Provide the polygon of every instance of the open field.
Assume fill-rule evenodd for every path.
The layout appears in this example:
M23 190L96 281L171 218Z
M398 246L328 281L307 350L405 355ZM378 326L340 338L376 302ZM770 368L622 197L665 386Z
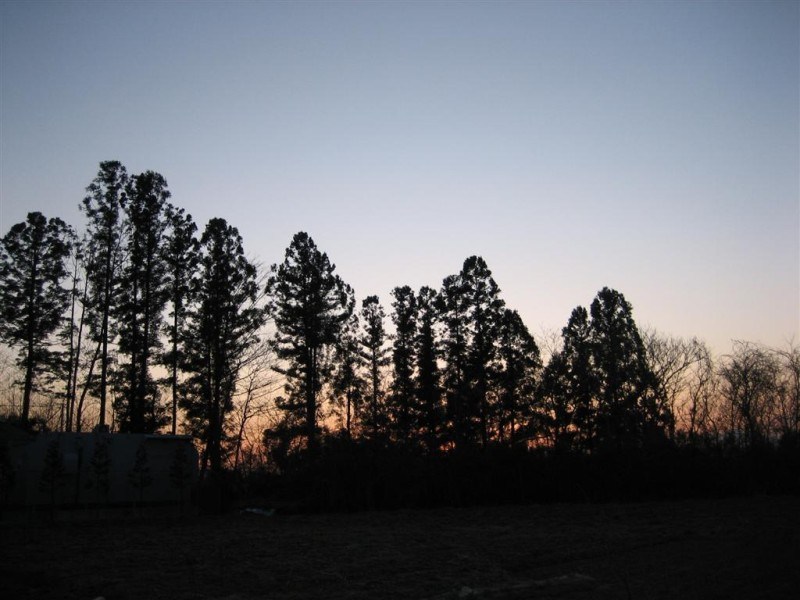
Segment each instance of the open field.
M108 600L152 598L249 600L257 598L302 599L362 598L448 599L453 598L558 598L562 599L631 598L791 598L800 588L800 497L757 497L660 503L587 505L545 505L337 514L263 516L239 513L220 517L194 517L174 521L167 517L121 517L56 523L51 525L11 522L0 523L0 580L4 598L92 599L101 596Z

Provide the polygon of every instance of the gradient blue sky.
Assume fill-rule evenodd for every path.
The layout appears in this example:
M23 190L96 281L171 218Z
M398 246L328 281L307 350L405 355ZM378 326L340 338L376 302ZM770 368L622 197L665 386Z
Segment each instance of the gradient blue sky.
M153 169L167 177L174 200L201 224L218 215L239 228L249 253L266 264L280 261L293 233L307 230L361 297L378 293L387 309L393 285L437 286L472 253L485 257L509 305L519 310L532 332L563 327L574 305L587 304L604 284L622 291L633 305L637 322L675 335L700 337L722 354L735 338L777 345L800 336L800 13L798 2L753 2L273 3L147 2L133 3L3 2L0 71L0 229L4 233L33 209L83 227L78 205L101 160L120 159L132 173Z

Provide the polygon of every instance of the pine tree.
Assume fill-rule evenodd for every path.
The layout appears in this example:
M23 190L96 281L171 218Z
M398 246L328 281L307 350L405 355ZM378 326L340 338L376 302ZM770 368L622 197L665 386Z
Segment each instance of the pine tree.
M193 302L187 311L187 322L183 336L184 350L183 370L189 374L186 397L182 399L182 406L186 410L192 433L205 444L204 454L215 477L221 473L223 457L222 447L226 417L233 406L232 402L241 361L247 350L258 342L258 331L263 323L264 311L256 306L257 292L256 269L245 256L241 238L237 230L222 219L216 218L209 221L200 241L200 271L193 283Z
M553 353L543 371L538 390L538 395L541 402L540 410L534 413L534 425L539 433L546 435L553 448L558 452L571 450L577 433L575 423L573 407L569 402L568 383L571 375L566 357L561 350Z
M108 389L110 360L109 344L113 341L112 312L116 306L120 271L122 263L123 229L122 211L126 202L127 172L124 166L117 161L100 162L99 174L87 188L88 193L80 206L89 221L87 226L88 240L86 254L88 259L87 270L90 286L90 304L93 315L92 323L93 337L98 344L100 365L100 382L99 387L100 405L99 428L106 428L107 393Z
M487 446L490 436L490 425L496 415L497 409L490 396L497 371L497 350L496 341L499 336L500 322L504 304L499 297L499 288L492 277L491 272L482 257L472 256L465 261L461 274L468 311L467 321L470 339L468 349L467 370L468 392L469 396L468 405L473 414L477 413L478 433L482 447Z
M68 313L58 334L58 338L62 349L59 355L60 360L55 362L55 370L64 383L62 416L63 430L72 432L77 390L77 381L81 355L83 330L83 318L86 306L84 293L87 288L83 269L84 265L83 244L73 238L73 246L69 257L68 282Z
M21 420L26 424L30 416L31 396L35 390L37 377L51 358L49 339L58 326L69 301L69 292L60 285L66 274L65 260L71 251L73 232L62 220L56 218L46 219L41 213L33 212L27 215L26 221L13 226L0 242L0 339L9 346L19 348L18 363L24 374Z
M445 363L442 381L446 402L446 415L452 441L458 448L468 444L472 437L471 408L468 404L467 357L468 341L468 307L463 282L457 274L444 278L441 290L436 298L438 318L442 325L441 355Z
M167 301L166 266L161 250L167 226L165 211L170 194L165 179L158 173L149 171L131 178L126 189L127 201L124 207L126 219L126 261L120 275L120 296L115 313L119 323L119 351L128 361L122 367L124 373L121 398L114 404L121 432L152 433L165 423L163 410L158 404L158 390L150 372L154 357L160 346L159 335L163 318L163 311Z
M578 306L572 312L566 326L562 331L563 349L547 376L551 379L561 372L563 379L563 396L557 399L554 407L555 429L561 432L562 443L577 444L578 448L590 451L593 449L597 433L597 406L598 384L589 314L584 307Z
M339 412L343 413L343 425L348 437L352 437L352 431L356 417L360 415L363 402L367 394L367 383L362 374L365 366L365 362L361 354L358 338L359 324L357 315L353 314L342 329L334 351L334 360L335 364L332 381L332 397L334 405Z
M538 372L542 368L539 349L517 311L505 309L501 313L500 326L498 332L498 354L501 366L498 375L499 404L498 408L499 416L498 428L501 439L506 439L512 447L517 441L518 430L531 419L533 415Z
M415 294L409 286L395 287L392 293L394 299L392 303L392 320L395 330L392 346L392 359L393 375L389 397L392 426L396 439L402 441L409 440L410 434L415 433L419 422L420 410L415 387L414 376L416 356L415 350L417 305Z
M496 340L503 303L499 296L499 289L483 259L475 255L466 259L460 273L445 278L439 298L439 308L444 330L444 356L447 363L445 374L449 419L453 428L455 446L472 446L480 443L484 448L489 441L490 427L497 408L491 397L493 383L497 369L497 357Z
M195 236L197 229L190 215L180 209L167 205L167 218L169 223L163 255L166 266L167 293L170 305L169 322L167 328L167 334L169 349L162 357L162 363L169 371L169 381L171 396L171 431L174 436L177 432L177 415L179 382L178 371L182 360L180 336L185 320L186 308L191 302L191 284L199 258L199 243Z
M291 421L304 423L307 446L313 452L317 446L317 420L320 407L318 399L322 386L332 373L325 354L337 341L354 308L353 291L334 273L335 268L325 253L321 253L306 232L300 232L294 236L281 265L273 265L266 288L269 304L269 313L274 320L276 331L273 343L277 356L285 365L275 369L286 376L285 397L280 407Z
M441 402L442 396L438 363L439 352L435 330L437 319L437 292L424 285L417 294L417 332L415 340L416 367L415 392L418 398L420 411L417 427L429 452L435 451L439 446L439 438L444 418Z
M386 346L386 335L383 323L385 316L378 297L373 295L365 298L362 302L361 318L363 325L363 332L360 338L361 354L366 362L368 374L368 391L364 411L363 421L365 428L371 437L376 437L387 432L389 421L384 396L382 371L389 363L389 350Z
M596 435L601 444L618 448L641 446L645 429L651 425L658 426L659 415L654 412L653 375L648 366L644 345L632 316L632 308L621 293L604 287L597 295L591 306L591 338L593 361L598 386L597 425Z

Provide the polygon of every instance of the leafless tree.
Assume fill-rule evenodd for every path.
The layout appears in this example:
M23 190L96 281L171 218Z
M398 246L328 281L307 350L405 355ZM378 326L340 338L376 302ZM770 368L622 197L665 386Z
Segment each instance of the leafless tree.
M693 371L710 354L704 343L695 338L689 339L664 335L651 328L646 328L642 333L648 364L656 379L656 399L658 411L676 415L681 401L685 398L690 386ZM670 438L674 438L675 430L675 421L673 421L669 429Z
M775 351L780 370L778 377L774 410L775 427L780 436L800 436L800 346L791 342L787 348Z
M231 416L231 421L234 432L232 441L233 445L233 458L232 465L235 470L240 467L244 448L260 443L260 434L263 418L276 411L273 400L274 395L282 386L273 369L275 358L266 336L263 336L262 341L251 349L243 359L240 371L242 375L237 383L237 391L234 409ZM255 422L257 434L249 426Z
M538 334L535 339L540 351L543 364L547 364L556 353L560 352L563 348L563 339L561 331L557 329L549 328L541 326Z
M22 404L22 395L19 386L13 383L20 378L19 368L15 363L15 361L8 348L0 346L0 413L4 416L21 414Z
M692 367L688 375L688 383L683 400L679 403L676 413L678 424L685 434L690 444L696 444L699 437L711 438L715 440L719 439L721 435L719 412L720 408L719 397L719 381L715 361L707 347L703 346L700 358Z
M732 419L732 433L737 436L740 431L746 446L750 447L769 439L771 431L771 417L773 412L780 370L780 366L774 353L770 350L749 342L735 341L732 353L723 357L720 369L722 397L729 406Z

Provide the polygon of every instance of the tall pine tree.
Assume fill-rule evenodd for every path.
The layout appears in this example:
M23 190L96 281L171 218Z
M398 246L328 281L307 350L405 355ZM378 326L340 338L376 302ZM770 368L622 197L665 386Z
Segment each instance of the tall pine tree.
M452 443L458 448L468 445L473 438L472 418L473 410L469 403L467 372L468 364L468 313L469 309L462 279L457 275L450 275L444 279L441 290L436 297L438 319L442 325L441 354L445 364L442 379L446 403L446 418Z
M498 409L491 397L493 382L497 373L497 342L504 303L499 297L499 288L492 277L491 272L482 257L473 256L466 260L460 274L467 305L467 323L469 334L469 342L467 359L468 405L473 416L477 417L478 434L482 447L487 446L490 436L490 427Z
M596 436L596 414L598 387L597 374L594 365L594 351L588 311L583 306L577 306L572 312L566 326L562 331L563 349L551 357L542 379L542 395L547 401L547 416L554 445L560 450L572 448L590 452L594 447Z
M226 417L233 407L233 398L241 362L247 350L258 342L258 331L264 320L264 311L256 306L257 292L256 269L245 256L241 238L237 230L222 219L216 218L209 221L200 240L199 276L193 282L193 302L187 311L187 321L183 336L185 351L183 358L183 370L190 374L187 383L188 393L182 400L193 434L205 444L204 458L210 465L212 475L218 475L222 470Z
M386 346L386 335L384 325L385 314L377 296L372 295L365 298L362 302L361 318L363 327L363 332L360 339L361 353L367 367L368 375L368 392L363 413L363 425L370 438L386 432L389 422L383 387L383 368L389 364L389 350Z
M598 388L597 423L596 435L601 444L619 449L641 446L646 430L661 428L664 415L660 415L655 408L654 387L654 376L648 365L644 345L632 315L632 308L621 293L606 287L597 294L590 308L592 349Z
M497 353L496 342L503 303L499 296L499 289L482 257L473 256L466 259L460 273L445 278L439 298L440 315L444 328L444 357L447 363L445 379L447 391L448 411L456 446L487 445L490 435L490 426L496 412L496 403L492 401L492 386L497 370Z
M119 278L122 261L123 229L123 209L126 202L127 171L119 161L102 161L97 176L87 188L87 195L80 206L88 219L87 232L87 274L90 286L89 302L93 317L91 321L93 336L98 345L100 365L100 405L99 428L105 430L110 360L109 346L113 339L112 324L112 312L115 307L119 288Z
M537 378L541 365L539 349L517 311L505 308L501 314L498 332L498 354L501 366L497 376L499 398L498 409L498 430L500 438L512 446L518 441L518 431L533 417Z
M393 374L389 398L393 430L397 440L407 441L412 433L417 434L420 410L414 382L415 358L415 340L417 333L416 320L417 306L416 297L410 286L395 287L392 293L394 299L392 303L392 320L395 331L393 338L391 359Z
M0 241L0 340L19 351L18 362L24 373L21 421L27 423L30 416L31 397L34 391L37 377L50 358L49 338L59 324L69 302L69 292L61 286L62 279L67 275L65 261L70 252L73 234L70 228L59 218L46 219L41 213L33 212L27 215L26 221L15 225Z
M415 392L418 398L420 414L418 418L417 427L429 452L433 452L439 447L441 430L444 419L443 408L441 403L442 393L438 363L439 351L436 334L437 312L437 292L430 287L422 286L417 295L417 331L414 342L416 362Z
M317 422L320 408L319 395L322 387L330 375L330 366L324 354L336 343L343 328L353 313L354 305L353 291L334 273L335 267L324 253L320 252L314 242L306 232L298 232L286 251L284 262L273 266L266 287L269 314L274 320L276 331L273 343L277 356L284 364L275 369L286 376L285 397L280 406L290 420L303 422L308 448L313 452L317 446Z
M199 259L199 242L195 236L197 228L190 215L183 210L168 205L166 210L168 225L163 253L166 270L166 290L170 307L169 318L166 328L168 349L162 356L162 363L168 370L168 378L171 396L171 431L174 436L177 432L177 413L179 394L179 367L183 359L180 336L186 317L186 311L191 302L192 281Z
M348 437L352 436L356 418L360 415L363 403L367 393L367 382L363 375L365 362L362 356L359 341L359 323L357 315L353 314L342 329L334 349L334 369L331 386L332 390L332 399L336 411L341 414L344 429Z
M162 252L167 224L165 212L170 195L166 181L160 174L149 171L131 178L127 188L127 202L124 208L126 217L126 259L120 277L120 294L116 314L119 324L119 352L128 359L122 367L122 394L115 403L116 414L121 432L152 433L165 423L163 409L158 403L158 388L151 374L151 367L161 344L160 335L164 309L167 300L166 267Z

